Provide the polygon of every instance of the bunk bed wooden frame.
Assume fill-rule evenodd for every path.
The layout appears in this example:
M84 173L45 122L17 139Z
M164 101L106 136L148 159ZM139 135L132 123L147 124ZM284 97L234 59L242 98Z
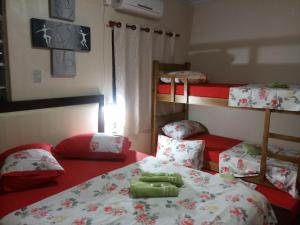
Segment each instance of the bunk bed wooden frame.
M183 82L184 89L183 95L177 95L175 89L176 91L175 75L166 74L171 71L181 71L190 69L190 63L180 64L165 64L158 61L153 61L153 67L152 74L153 72L152 105L152 135L151 148L153 155L156 151L157 139L158 134L161 133L161 127L166 124L173 121L185 119L188 119L188 108L189 104L207 106L214 106L236 108L228 106L228 99L213 98L205 97L189 96L189 85L188 80L200 78L196 76L181 75L180 78ZM280 160L294 163L298 165L298 172L297 183L300 188L300 157L298 158L290 157L278 154L272 153L268 150L268 143L270 138L293 142L300 143L300 137L298 137L270 132L271 114L274 113L283 113L300 115L300 112L278 110L274 110L266 108L265 109L247 108L237 108L240 109L261 111L265 114L263 135L262 140L262 155L261 159L260 172L258 176L243 178L247 181L263 185L274 188L274 186L265 178L266 170L266 163L267 157L275 158ZM167 102L175 104L178 103L183 104L183 112L169 115L160 116L157 112L157 108L158 102ZM157 93L157 88L161 78L171 78L171 84L170 82L171 89L170 94L161 94ZM212 162L204 162L204 167L206 169L218 172L218 163Z

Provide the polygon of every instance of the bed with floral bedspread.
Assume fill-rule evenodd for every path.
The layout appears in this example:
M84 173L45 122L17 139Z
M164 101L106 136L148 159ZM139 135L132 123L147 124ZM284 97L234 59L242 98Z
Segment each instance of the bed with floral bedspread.
M261 155L248 155L243 146L245 143L250 144L246 142L243 142L219 154L219 171L224 174L229 173L237 177L245 177L258 175L260 171L260 167ZM298 166L290 162L286 162L272 158L268 158L267 163L266 178L275 186L279 189L288 193L295 198L298 197L298 192L296 188L297 182L297 172ZM269 145L269 151L273 153L279 153L285 156L300 157L300 152L294 149L285 148L281 148L273 145ZM257 147L261 147L258 144Z
M98 225L126 225L135 224L152 225L157 224L172 225L176 224L185 225L201 224L199 225L226 224L236 225L239 224L258 224L256 225L276 224L276 219L272 209L265 197L241 182L235 179L227 179L223 178L219 175L213 175L200 171L168 163L166 164L153 157L148 157L141 161L99 176L52 196L21 209L15 211L2 218L0 222L1 225L49 224ZM160 172L177 172L181 174L184 181L184 185L180 190L179 196L175 198L150 198L134 199L130 197L130 192L129 188L131 180L139 178L141 171Z

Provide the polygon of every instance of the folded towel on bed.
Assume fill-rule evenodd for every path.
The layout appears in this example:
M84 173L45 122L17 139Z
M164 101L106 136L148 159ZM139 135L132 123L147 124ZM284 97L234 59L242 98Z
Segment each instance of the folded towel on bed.
M155 197L177 197L179 192L178 188L174 185L171 184L167 182L150 182L136 181L132 181L130 187L130 192L133 198Z
M245 150L248 155L252 156L256 156L261 154L261 152L260 148L259 148L255 146L250 144L244 143L242 146L244 150Z
M289 88L289 86L287 84L275 82L270 82L272 83L268 83L267 86L269 88Z
M139 180L141 181L148 182L168 182L178 187L180 187L183 185L183 181L181 175L178 173L156 173L142 172L141 176Z

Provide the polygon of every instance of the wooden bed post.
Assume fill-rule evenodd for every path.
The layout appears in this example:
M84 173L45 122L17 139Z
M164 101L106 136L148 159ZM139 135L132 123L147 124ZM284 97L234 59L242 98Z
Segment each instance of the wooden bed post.
M264 126L263 137L262 154L260 166L260 173L259 178L262 182L263 181L265 180L266 166L266 162L268 154L268 143L270 126L271 114L271 110L267 108L266 107L265 112Z

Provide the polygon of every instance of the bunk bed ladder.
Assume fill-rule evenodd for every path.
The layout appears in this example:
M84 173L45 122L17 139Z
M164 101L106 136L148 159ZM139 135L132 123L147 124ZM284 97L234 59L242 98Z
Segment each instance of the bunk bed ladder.
M267 185L268 186L270 186L270 182L266 181L265 177L267 166L267 159L268 157L273 158L280 160L294 163L298 165L297 183L300 184L300 158L292 157L269 152L268 149L269 138L282 140L292 142L300 143L300 137L297 137L270 132L271 115L272 111L271 109L265 109L264 129L263 134L262 154L261 161L260 169L260 173L258 177L259 183L263 183Z

